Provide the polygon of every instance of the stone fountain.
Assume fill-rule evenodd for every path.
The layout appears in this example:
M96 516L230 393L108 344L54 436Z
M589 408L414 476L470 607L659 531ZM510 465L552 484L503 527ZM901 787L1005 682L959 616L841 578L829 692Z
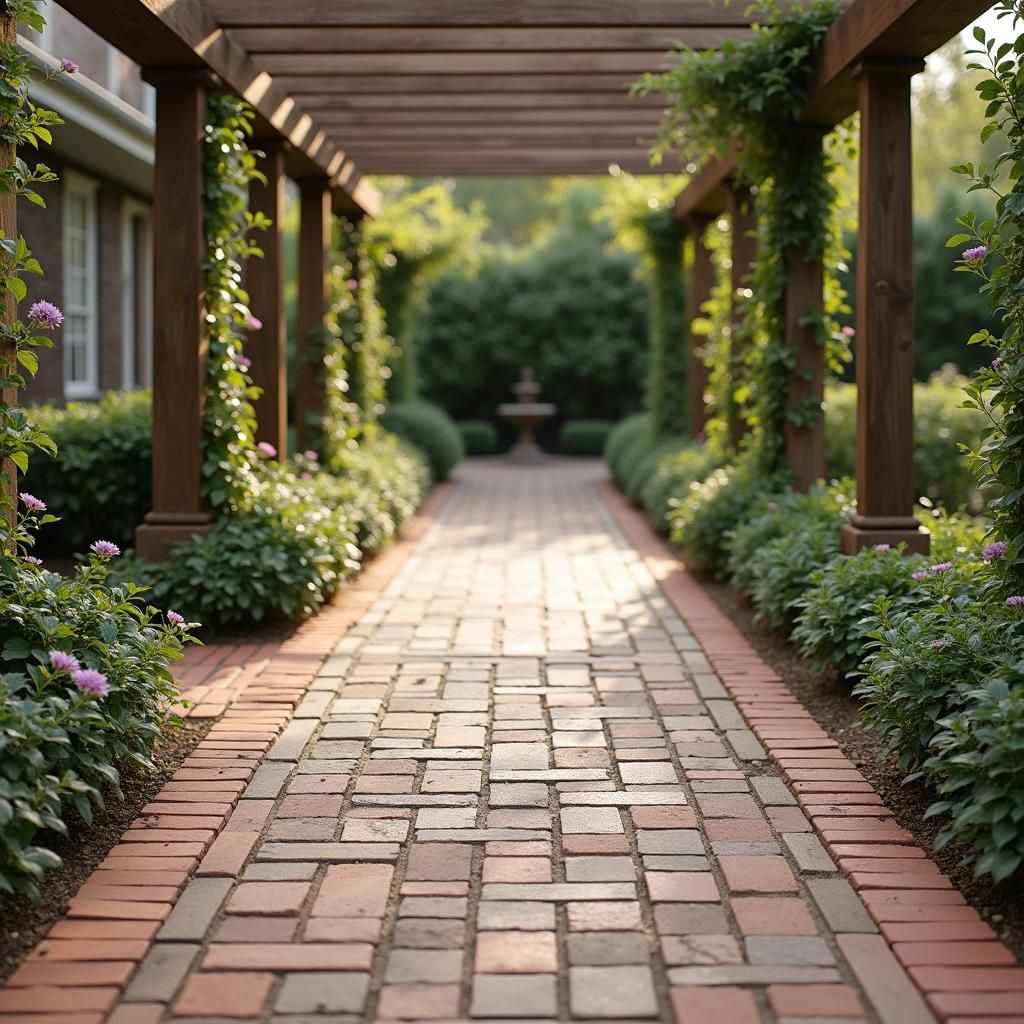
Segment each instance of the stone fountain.
M518 461L534 460L543 456L543 452L537 444L534 437L535 430L545 421L555 414L557 410L555 404L538 402L540 387L535 379L532 367L524 366L521 371L520 380L511 388L517 401L498 405L497 412L499 417L513 424L518 429L519 435L517 442L509 453L509 457Z

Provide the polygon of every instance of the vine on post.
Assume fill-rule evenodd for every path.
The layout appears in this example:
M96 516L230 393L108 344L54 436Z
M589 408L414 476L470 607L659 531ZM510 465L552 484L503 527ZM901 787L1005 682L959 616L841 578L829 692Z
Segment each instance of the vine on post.
M836 0L812 0L806 6L784 7L776 0L757 0L748 10L762 16L748 41L726 41L719 49L704 51L682 48L678 62L668 71L647 75L637 87L640 93L663 92L668 102L655 152L656 161L672 150L696 164L714 156L734 156L742 183L757 187L755 206L760 228L759 253L751 278L754 295L745 306L741 331L753 341L747 351L744 390L749 390L748 420L755 429L752 435L758 463L765 473L782 468L786 421L809 426L820 413L820 400L807 403L814 408L789 408L789 380L799 369L785 338L786 259L790 252L807 262L826 260L833 248L832 216L837 194L831 180L834 162L818 136L797 132L818 44L841 10ZM823 307L806 311L806 322L815 322L829 364L842 361L843 337L832 325Z
M250 105L232 94L214 93L209 96L203 145L204 195L204 227L207 249L204 266L206 278L206 323L209 340L204 417L203 489L213 508L235 510L245 506L255 488L256 445L255 440L256 414L252 403L260 394L247 372L251 362L244 354L245 333L261 326L250 311L248 294L242 286L244 261L264 254L249 240L250 231L271 225L263 213L252 213L248 207L249 182L264 179L257 167L257 154L247 145L252 133Z
M970 181L969 192L986 191L996 196L995 216L981 222L972 211L957 220L964 229L948 240L949 247L964 247L957 269L981 277L981 289L1004 326L1000 336L985 329L974 334L969 342L989 347L995 353L990 365L978 371L966 389L966 406L984 411L990 422L982 434L982 445L969 455L981 489L999 493L990 504L994 544L1000 547L1003 556L990 562L998 585L1010 595L1020 595L1024 578L1024 34L1012 42L1000 43L978 26L973 33L981 48L970 50L968 68L985 73L976 90L986 105L986 122L980 135L983 142L1000 131L1010 143L991 168L968 163L952 168ZM996 6L997 16L1018 29L1024 14L1023 0L1002 0Z

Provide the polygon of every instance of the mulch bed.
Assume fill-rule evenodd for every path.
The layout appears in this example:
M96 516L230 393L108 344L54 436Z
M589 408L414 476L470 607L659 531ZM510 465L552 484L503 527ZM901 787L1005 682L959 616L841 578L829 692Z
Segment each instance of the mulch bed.
M699 577L703 588L722 611L730 617L764 661L778 673L817 722L827 731L880 795L897 820L934 859L970 903L992 927L1020 962L1024 962L1024 886L1012 879L999 885L973 876L973 867L962 863L964 849L950 846L934 854L931 842L942 829L943 818L924 818L925 811L936 797L930 789L920 784L903 785L904 774L893 759L879 759L880 744L874 734L861 726L858 702L851 696L850 687L834 673L815 675L785 636L754 621L754 612L743 594L730 585L705 577Z
M123 801L109 800L105 809L98 811L92 824L87 825L70 811L68 819L68 836L43 833L39 843L59 854L64 866L47 873L40 884L41 898L37 904L21 896L0 899L0 985L8 977L56 920L63 916L68 902L119 840L123 833L205 735L212 721L168 727L156 747L154 758L159 771L150 773L128 769L122 771Z

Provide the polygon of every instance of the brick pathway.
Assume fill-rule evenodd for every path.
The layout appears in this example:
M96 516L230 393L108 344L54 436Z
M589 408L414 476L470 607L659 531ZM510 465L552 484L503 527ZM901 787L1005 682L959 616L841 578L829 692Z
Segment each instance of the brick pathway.
M305 659L330 637L330 654L304 682L266 672L224 695L195 666L211 714L227 709L198 758L182 769L75 900L69 914L0 993L0 1024L220 1024L241 1019L279 1024L342 1024L378 1020L659 1020L679 1024L1018 1023L1024 1019L1024 971L887 812L862 778L622 500L597 487L598 466L560 462L536 469L470 463L439 521L345 632L341 603L308 628ZM281 665L281 654L247 654Z

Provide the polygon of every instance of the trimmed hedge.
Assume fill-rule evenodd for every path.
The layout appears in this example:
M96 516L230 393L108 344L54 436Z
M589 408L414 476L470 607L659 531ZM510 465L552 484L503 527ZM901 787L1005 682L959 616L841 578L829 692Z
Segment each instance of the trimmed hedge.
M495 425L489 421L483 420L462 420L456 424L462 439L465 453L469 455L491 455L497 453L499 446L499 438L498 431Z
M64 407L44 405L30 409L31 420L54 439L58 451L54 458L42 452L34 456L20 485L26 490L45 497L50 511L62 520L45 528L40 535L39 552L80 552L96 537L107 537L125 548L132 543L134 530L151 507L152 424L152 399L149 391L123 393L111 392L95 403L73 402Z
M397 402L387 408L380 421L384 428L420 450L426 458L434 481L445 481L465 453L462 437L455 423L441 408L424 401Z
M581 420L567 420L560 428L558 440L558 448L561 453L571 455L594 456L602 454L614 424L609 420L598 419L594 420Z

